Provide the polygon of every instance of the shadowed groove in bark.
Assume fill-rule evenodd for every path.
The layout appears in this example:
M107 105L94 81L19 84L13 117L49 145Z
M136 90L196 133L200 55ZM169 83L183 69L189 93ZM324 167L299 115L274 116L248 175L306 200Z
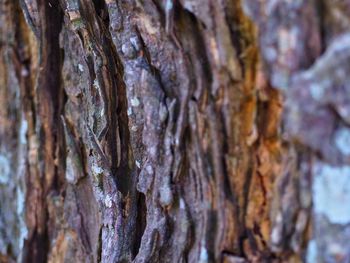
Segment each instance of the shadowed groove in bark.
M40 150L39 157L46 160L44 165L39 168L39 173L30 175L33 179L39 183L41 188L39 191L38 202L42 208L32 212L37 221L33 223L33 229L29 229L30 234L24 256L25 262L45 262L48 256L50 233L47 225L49 218L47 207L46 200L50 192L61 185L57 182L63 180L59 177L57 168L53 160L60 157L55 155L61 153L59 141L60 125L56 125L59 121L60 110L62 109L61 104L62 91L60 81L61 57L61 53L58 40L62 22L62 14L57 0L51 3L39 1L41 20L40 47L41 51L41 55L39 63L40 67L40 71L37 82L37 93L39 100L37 107L39 118L40 127L37 127L40 135ZM36 193L32 191L34 187L29 180L27 184L28 193L27 198L29 203L32 192L34 198Z

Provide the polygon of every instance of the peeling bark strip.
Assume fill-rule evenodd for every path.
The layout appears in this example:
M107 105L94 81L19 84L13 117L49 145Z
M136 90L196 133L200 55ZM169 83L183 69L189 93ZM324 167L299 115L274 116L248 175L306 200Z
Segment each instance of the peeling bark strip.
M0 6L0 152L0 262L236 262L349 262L348 227L350 216L343 204L349 197L350 134L349 129L350 107L348 77L350 2L323 0L277 1L179 0L1 0Z

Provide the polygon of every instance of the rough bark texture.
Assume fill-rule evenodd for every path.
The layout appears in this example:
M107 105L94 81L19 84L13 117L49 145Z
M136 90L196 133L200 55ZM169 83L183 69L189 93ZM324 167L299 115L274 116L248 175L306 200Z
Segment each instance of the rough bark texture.
M350 88L349 84L350 64L350 1L344 0L260 0L0 0L0 262L218 262L233 263L256 262L350 262L350 210L347 206L350 201Z

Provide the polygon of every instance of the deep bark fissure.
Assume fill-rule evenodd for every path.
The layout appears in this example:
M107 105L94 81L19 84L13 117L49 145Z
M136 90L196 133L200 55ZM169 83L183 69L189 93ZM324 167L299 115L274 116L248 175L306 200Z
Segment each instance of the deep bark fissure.
M55 158L60 158L55 154L60 153L58 141L58 137L60 132L59 127L55 125L59 122L61 96L60 74L61 62L61 54L58 42L59 35L61 28L62 18L61 11L57 2L49 3L40 3L41 24L40 43L41 56L39 64L40 72L37 81L37 93L39 101L36 108L39 112L32 112L33 115L38 114L40 123L38 129L40 130L41 138L40 142L41 150L38 157L45 161L45 164L39 168L40 170L38 174L31 174L34 180L40 183L40 191L38 203L40 208L36 211L33 211L36 222L33 229L29 230L34 232L29 238L28 246L23 259L28 262L46 262L48 255L50 235L48 223L49 217L47 206L46 199L51 191L55 190L55 183L58 179L58 173L57 166L54 162ZM26 187L29 189L33 187L29 181Z

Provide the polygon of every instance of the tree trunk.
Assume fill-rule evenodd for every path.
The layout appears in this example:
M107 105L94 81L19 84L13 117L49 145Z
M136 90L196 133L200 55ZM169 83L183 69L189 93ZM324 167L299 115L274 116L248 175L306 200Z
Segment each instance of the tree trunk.
M295 1L277 0L197 0L0 0L0 153L0 262L222 262L229 263L264 262L350 262L350 208L350 87L348 83L350 71L350 0L301 0Z

